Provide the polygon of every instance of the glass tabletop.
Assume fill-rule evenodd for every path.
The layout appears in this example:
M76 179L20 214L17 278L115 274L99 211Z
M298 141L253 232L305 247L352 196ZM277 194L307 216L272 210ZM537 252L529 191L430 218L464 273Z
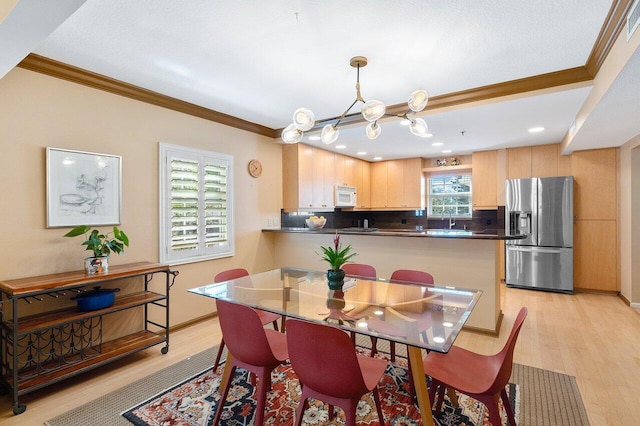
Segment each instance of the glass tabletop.
M192 293L214 298L228 300L289 317L336 325L346 330L438 352L447 352L451 346L481 295L481 291L439 285L427 286L382 280L373 280L347 276L342 291L328 289L325 272L293 268L281 268L219 283L210 284L187 290Z

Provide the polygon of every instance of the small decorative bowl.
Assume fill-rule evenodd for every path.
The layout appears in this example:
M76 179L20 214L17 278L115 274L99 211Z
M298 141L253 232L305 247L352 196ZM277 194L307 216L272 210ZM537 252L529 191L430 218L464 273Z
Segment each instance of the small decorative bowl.
M326 222L326 218L322 218L324 219L305 219L306 224L308 228L312 230L319 229L323 228L325 226Z

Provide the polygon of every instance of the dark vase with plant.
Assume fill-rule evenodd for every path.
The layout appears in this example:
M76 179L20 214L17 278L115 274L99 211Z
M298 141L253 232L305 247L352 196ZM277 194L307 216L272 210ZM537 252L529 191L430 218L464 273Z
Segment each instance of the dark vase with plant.
M97 229L93 229L89 226L85 225L79 225L63 236L66 237L74 237L84 235L86 239L82 244L86 246L86 250L93 252L93 256L85 258L85 269L88 274L96 274L108 272L108 260L111 253L119 254L124 252L124 246L129 247L129 240L127 235L122 231L118 227L114 226L111 232L104 234Z
M351 245L348 245L344 248L341 247L340 239L340 235L336 233L334 240L334 245L329 247L321 246L322 254L322 260L326 261L330 264L330 268L327 272L327 279L329 288L333 290L337 290L341 289L344 283L345 272L341 269L342 265L348 262L353 257L357 255L356 253L351 253L352 249Z

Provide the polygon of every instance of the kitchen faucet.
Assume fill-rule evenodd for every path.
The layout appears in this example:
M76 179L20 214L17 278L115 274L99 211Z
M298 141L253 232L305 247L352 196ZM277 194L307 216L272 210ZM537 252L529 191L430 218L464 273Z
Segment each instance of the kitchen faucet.
M450 210L449 213L449 229L453 229L453 228L456 224L455 220L452 218L452 214Z

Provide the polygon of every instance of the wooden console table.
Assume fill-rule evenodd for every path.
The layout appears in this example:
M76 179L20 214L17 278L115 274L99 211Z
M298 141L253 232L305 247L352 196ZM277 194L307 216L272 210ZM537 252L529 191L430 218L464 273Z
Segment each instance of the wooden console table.
M0 363L2 384L13 393L13 412L18 415L25 411L27 405L18 403L19 396L72 376L85 372L138 351L163 343L162 354L167 354L169 346L169 290L177 274L167 266L149 262L141 262L110 267L108 274L88 275L83 271L76 271L10 280L0 281ZM20 316L21 305L67 298L107 282L137 276L144 276L144 287L143 291L116 296L114 304L107 308L83 312L74 307L46 311L42 313L26 316ZM144 329L109 341L103 342L103 316L138 307L144 309ZM165 273L164 293L149 291L149 284L155 273ZM164 325L148 319L148 308L149 304L158 306L165 311Z

